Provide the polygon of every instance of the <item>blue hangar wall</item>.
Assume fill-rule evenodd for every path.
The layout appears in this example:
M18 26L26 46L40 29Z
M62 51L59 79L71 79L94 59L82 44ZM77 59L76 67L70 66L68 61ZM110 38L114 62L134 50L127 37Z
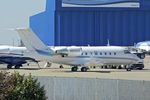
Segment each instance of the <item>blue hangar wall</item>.
M45 44L50 45L60 46L81 45L88 45L88 44L93 46L102 45L106 45L107 43L107 39L109 39L112 46L113 45L128 46L141 41L150 40L150 0L139 0L140 6L140 7L130 8L132 7L77 7L62 7L62 1L60 0L47 0L47 2L46 11L36 15L30 17L30 26L44 42ZM139 1L137 0L132 0L135 1Z

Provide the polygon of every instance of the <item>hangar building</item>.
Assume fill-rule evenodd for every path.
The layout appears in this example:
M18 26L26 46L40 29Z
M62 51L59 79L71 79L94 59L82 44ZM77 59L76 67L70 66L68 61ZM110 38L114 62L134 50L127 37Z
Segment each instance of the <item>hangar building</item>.
M141 41L150 40L150 0L96 0L47 0L46 11L30 17L30 26L33 30L47 45L61 46L65 46L76 45L76 46L83 45L92 45L90 46L106 45L107 43L107 39L109 39L111 45L129 46Z

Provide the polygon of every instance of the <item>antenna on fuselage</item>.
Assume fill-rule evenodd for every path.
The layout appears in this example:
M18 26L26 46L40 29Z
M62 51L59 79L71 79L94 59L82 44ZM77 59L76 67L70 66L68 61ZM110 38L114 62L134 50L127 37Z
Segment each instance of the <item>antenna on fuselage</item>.
M136 45L138 44L134 43L134 47L136 47Z
M110 46L110 42L108 38L107 41L107 46Z

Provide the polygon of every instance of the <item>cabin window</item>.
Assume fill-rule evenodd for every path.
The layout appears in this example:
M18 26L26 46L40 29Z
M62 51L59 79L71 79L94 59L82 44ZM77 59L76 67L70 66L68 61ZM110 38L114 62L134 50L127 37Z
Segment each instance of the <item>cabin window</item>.
M87 51L86 53L85 51L85 55L88 55Z
M90 52L91 55L94 53Z
M24 54L24 51L20 52L23 54Z
M114 55L116 55L116 52L114 52Z
M97 51L96 53L95 51L95 55L98 55Z
M101 55L102 55L101 51L100 54Z
M84 55L83 51L81 54L82 55Z
M111 55L111 51L109 54Z
M106 55L107 55L106 51L105 54Z

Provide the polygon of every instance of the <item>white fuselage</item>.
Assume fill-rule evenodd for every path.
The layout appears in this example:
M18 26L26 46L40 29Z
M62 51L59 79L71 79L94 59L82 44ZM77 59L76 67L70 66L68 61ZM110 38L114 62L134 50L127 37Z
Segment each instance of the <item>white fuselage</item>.
M2 46L4 45L0 46L0 56L22 56L26 51L27 53L27 51L26 47L20 47L8 46L4 46L6 45Z
M142 60L135 55L128 52L127 48L123 47L109 46L89 47L77 47L73 46L69 47L48 47L51 48L54 52L54 54L52 55L39 55L39 54L35 52L29 51L24 47L16 47L4 46L0 46L0 56L21 56L30 57L34 58L38 60L44 61L61 64L76 66L94 66L111 65L122 65L135 64L141 61Z
M70 47L56 47L52 49L55 51L55 54L51 56L45 55L39 56L40 58L46 60L50 62L61 64L76 66L93 66L110 65L124 65L135 64L139 62L142 62L142 60L135 55L130 53L127 48L123 47L112 46L108 46L90 47L77 47L74 46Z

